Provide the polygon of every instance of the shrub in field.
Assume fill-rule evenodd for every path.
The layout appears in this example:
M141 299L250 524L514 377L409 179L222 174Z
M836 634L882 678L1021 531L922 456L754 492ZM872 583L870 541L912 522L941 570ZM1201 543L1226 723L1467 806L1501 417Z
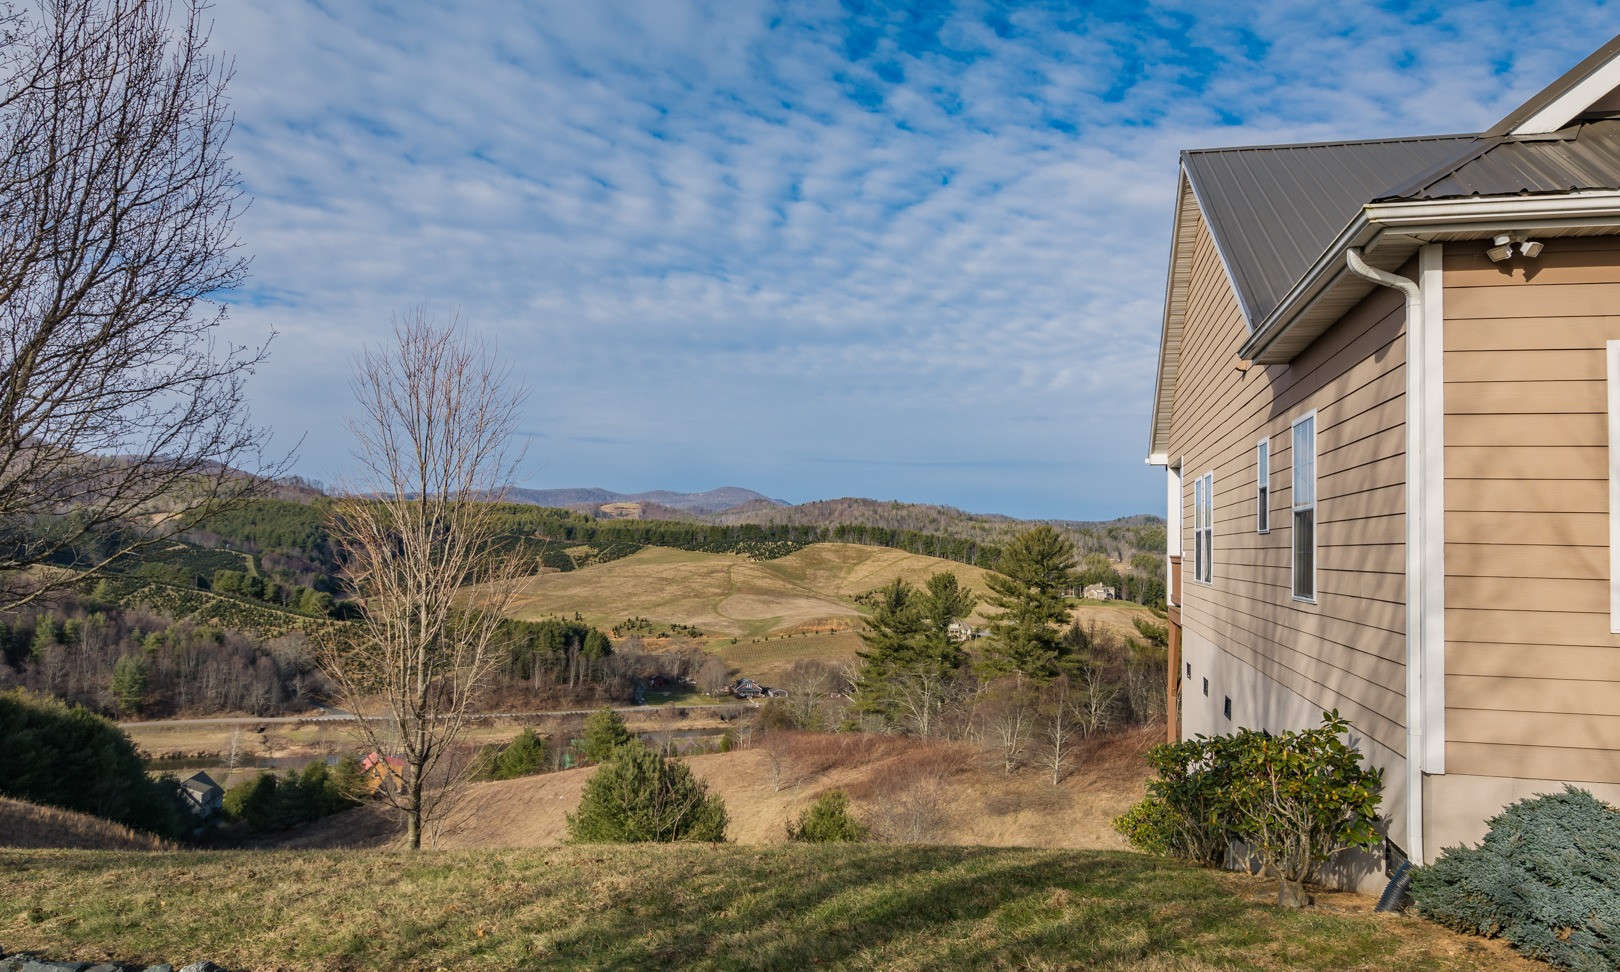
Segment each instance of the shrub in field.
M1113 826L1132 846L1146 853L1164 856L1179 856L1181 818L1172 808L1160 799L1150 796L1137 803L1123 814L1113 820Z
M628 730L621 716L609 707L604 706L590 715L585 722L583 736L583 755L586 761L600 763L608 761L620 747L632 741L634 737Z
M1558 966L1579 969L1620 969L1620 811L1598 800L1588 791L1566 786L1566 791L1519 801L1489 821L1489 830L1480 846L1447 848L1433 864L1415 870L1410 891L1421 915L1460 931L1505 939L1520 951Z
M690 842L723 842L728 817L720 797L708 794L707 788L685 764L634 741L619 747L586 783L578 811L567 818L570 840L579 843Z
M846 794L838 790L831 790L824 793L793 822L787 824L787 836L790 841L813 843L838 842L862 842L870 837L870 828L851 814Z
M181 832L187 820L172 779L151 780L133 743L115 724L84 709L20 691L0 693L0 795L92 814L167 837Z
M479 780L506 780L541 773L549 769L551 760L548 743L531 728L525 728L508 744L488 744L479 751L472 778Z

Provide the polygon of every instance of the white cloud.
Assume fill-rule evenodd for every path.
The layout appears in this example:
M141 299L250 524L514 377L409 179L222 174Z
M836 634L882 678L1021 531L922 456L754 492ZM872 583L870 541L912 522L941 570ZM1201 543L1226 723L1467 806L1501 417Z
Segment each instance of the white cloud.
M1604 37L1613 10L1583 5L1565 10L1558 35L1525 40L1509 7L1449 4L1398 16L1370 4L1177 4L1110 15L1087 8L1061 17L1043 4L1000 17L972 4L940 16L932 33L902 15L849 18L833 3L422 4L408 9L236 0L218 8L217 44L238 58L232 93L241 123L232 148L256 201L240 227L254 258L254 300L234 310L235 328L284 332L254 391L262 413L290 438L308 431L304 470L335 479L345 460L346 360L410 303L456 308L495 337L534 390L531 425L546 435L531 450L534 484L696 488L734 481L793 499L864 492L1042 515L1095 516L1146 509L1153 483L1142 467L1177 150L1198 145L1455 130L1485 126Z

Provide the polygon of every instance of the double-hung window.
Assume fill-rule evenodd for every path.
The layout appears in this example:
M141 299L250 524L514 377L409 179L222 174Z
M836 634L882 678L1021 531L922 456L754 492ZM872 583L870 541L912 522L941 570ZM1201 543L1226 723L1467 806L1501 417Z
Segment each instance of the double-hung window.
M1206 473L1194 481L1194 580L1204 583L1212 583L1212 503L1213 481L1212 473Z
M1261 438L1257 444L1256 451L1256 478L1257 484L1256 531L1263 534L1269 532L1269 486L1270 474L1269 451L1269 438Z
M1315 413L1309 413L1292 424L1292 593L1294 598L1313 602L1316 597L1315 559L1316 547L1316 464Z

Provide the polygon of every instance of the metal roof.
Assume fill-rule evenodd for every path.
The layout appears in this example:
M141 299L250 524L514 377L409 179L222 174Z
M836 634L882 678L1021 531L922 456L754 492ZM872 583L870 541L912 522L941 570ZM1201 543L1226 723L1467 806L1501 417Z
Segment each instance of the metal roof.
M1182 163L1251 325L1263 320L1366 203L1389 191L1391 185L1469 155L1480 140L1474 134L1362 141L1243 147L1182 152Z
M1620 189L1620 118L1579 123L1552 136L1480 139L1477 150L1438 169L1423 174L1410 184L1372 201L1424 200Z

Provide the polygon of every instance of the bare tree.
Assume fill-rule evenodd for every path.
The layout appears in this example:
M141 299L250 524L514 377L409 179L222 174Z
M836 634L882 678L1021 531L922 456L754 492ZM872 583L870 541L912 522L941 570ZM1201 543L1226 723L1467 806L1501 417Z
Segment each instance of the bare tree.
M985 685L980 694L976 713L989 740L1000 756L1004 772L1009 775L1023 763L1035 728L1036 720L1033 701L1033 683L1021 675L1015 674L997 679Z
M828 721L826 709L834 697L847 691L839 669L834 665L815 659L798 659L783 677L782 683L788 694L787 706L793 715L794 723L801 729L818 731L826 728Z
M96 573L123 555L182 533L284 470L265 466L258 446L264 434L246 423L242 381L264 357L264 347L237 347L217 337L227 311L219 296L242 284L246 269L233 229L243 198L224 146L233 124L225 96L230 67L209 52L203 0L181 4L143 0L49 0L37 20L17 13L0 19L0 579L0 608L14 608L78 577L24 569L47 563L72 563Z
M1080 690L1076 704L1081 727L1085 735L1089 737L1112 727L1116 719L1121 690L1118 684L1108 678L1104 670L1095 664L1082 667L1079 674Z
M1042 690L1037 715L1041 762L1044 767L1050 770L1052 785L1057 787L1067 774L1074 757L1074 740L1080 727L1077 723L1077 697L1067 676L1059 676Z
M508 449L521 396L509 390L505 368L453 318L443 326L419 309L395 321L395 346L363 355L354 384L362 416L352 424L359 445L356 457L368 480L334 503L332 531L344 559L345 580L364 607L356 638L327 644L322 657L348 708L359 713L380 705L384 720L355 722L373 750L403 760L403 780L386 798L406 817L409 846L419 848L424 826L449 809L466 772L448 759L489 673L497 663L501 621L516 592L516 579L537 569L504 544L494 503L503 496L515 463Z

